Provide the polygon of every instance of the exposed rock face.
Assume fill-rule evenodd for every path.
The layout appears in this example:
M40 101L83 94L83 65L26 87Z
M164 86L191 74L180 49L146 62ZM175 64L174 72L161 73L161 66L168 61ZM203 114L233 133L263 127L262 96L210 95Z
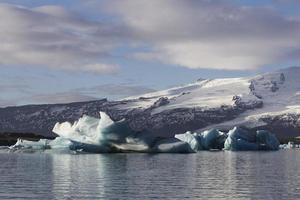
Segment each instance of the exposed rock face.
M295 137L300 135L300 114L299 114L285 113L287 114L283 114L275 116L265 116L260 119L262 121L266 123L266 125L259 127L255 128L258 129L265 129L269 130L275 134L279 139L290 138Z
M283 84L285 81L285 77L284 73L281 73L280 76L280 84Z
M275 81L271 81L271 88L270 88L272 92L276 92L279 88L277 85L277 82Z
M241 97L237 95L234 95L232 101L233 99L234 105L235 106L239 108L243 111L249 109L254 109L263 107L263 101L259 99L252 100L246 101L248 102L243 101L242 97Z
M160 98L155 102L154 103L152 107L152 108L156 108L162 106L163 106L169 103L169 101L168 97L162 97Z

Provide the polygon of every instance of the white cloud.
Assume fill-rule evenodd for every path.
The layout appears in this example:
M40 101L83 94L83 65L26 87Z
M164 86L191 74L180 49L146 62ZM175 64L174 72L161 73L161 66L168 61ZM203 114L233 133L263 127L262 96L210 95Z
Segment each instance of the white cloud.
M107 1L106 7L112 15L119 15L121 20L135 31L136 36L149 48L144 52L135 52L134 57L149 60L157 60L166 63L178 65L190 68L205 68L237 70L249 69L253 69L269 64L277 64L281 62L290 61L299 57L300 43L300 20L290 18L281 14L273 8L241 6L236 5L224 0L150 0L117 0L115 1Z
M98 73L110 73L108 74L117 73L119 71L119 67L118 65L110 64L103 64L99 63L97 64L90 64L83 66L82 70L85 71L93 72Z
M60 6L51 6L47 5L34 8L30 8L5 4L0 4L0 65L32 65L59 69L88 71L94 73L114 73L121 68L112 62L115 52L118 57L135 58L149 61L155 61L194 69L201 68L235 70L254 69L266 65L297 61L300 54L300 23L299 19L284 15L273 7L254 7L237 5L228 0L119 0L109 1L84 0L79 2L89 6L83 8L93 9L93 16L98 12L99 18L104 20L96 22L73 13Z
M110 52L117 47L120 36L116 37L114 33L119 31L114 30L115 27L104 23L90 21L70 12L59 6L45 6L33 8L29 8L5 4L0 4L0 37L1 41L0 50L0 64L5 65L33 65L41 67L47 67L70 70L77 70L90 71L100 73L107 73L116 72L117 66L108 64L105 59L110 57Z
M79 93L80 92L68 91L67 92L63 92L48 94L37 94L30 97L27 100L32 103L47 104L51 103L52 104L57 103L61 103L80 102L97 100L97 98Z
M127 97L131 96L140 95L151 92L153 92L156 90L143 86L124 84L104 84L102 85L98 85L93 87L87 88L80 88L76 90L87 95L96 96L108 97L110 99L118 99Z
M66 103L71 102L88 101L100 99L107 98L111 100L115 100L123 98L130 96L139 95L156 91L147 87L141 86L122 84L124 85L112 84L104 84L102 85L98 85L90 87L78 88L63 92L51 93L42 93L36 94L26 97L25 96L26 101L33 103ZM1 100L0 98L0 104Z
M106 98L110 100L116 100L131 96L140 95L151 92L154 92L155 90L144 86L140 86L127 84L107 84L97 85L89 87L85 87L72 89L61 92L34 91L30 86L22 84L14 83L16 84L4 84L0 82L0 90L6 94L10 93L15 94L11 96L9 95L0 97L0 107L13 106L27 104L36 104L59 103L64 103L77 102L97 100L101 99Z

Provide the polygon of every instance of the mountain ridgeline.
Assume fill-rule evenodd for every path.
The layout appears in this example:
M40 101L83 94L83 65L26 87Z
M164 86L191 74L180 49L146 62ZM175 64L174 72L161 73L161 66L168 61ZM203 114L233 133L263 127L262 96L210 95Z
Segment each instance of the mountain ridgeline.
M56 122L61 122L68 121L73 122L84 115L99 117L99 111L105 112L114 120L120 120L125 118L131 128L137 131L145 131L156 136L167 137L188 131L200 131L205 129L216 128L223 130L228 130L235 126L242 126L253 130L262 129L266 129L276 134L278 138L284 138L300 136L300 68L296 67L292 67L279 71L258 75L253 77L239 78L209 79L200 79L194 83L165 90L151 93L140 96L136 96L116 101L109 101L105 99L95 101L60 104L30 105L12 107L0 108L0 132L21 133L33 133L49 137L55 136L52 130Z

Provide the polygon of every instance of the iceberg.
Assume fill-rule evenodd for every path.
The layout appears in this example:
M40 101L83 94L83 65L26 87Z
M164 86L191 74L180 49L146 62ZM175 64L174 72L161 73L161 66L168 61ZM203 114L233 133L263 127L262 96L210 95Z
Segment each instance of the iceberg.
M216 129L213 129L198 133L193 133L189 131L183 134L178 134L171 138L165 138L152 135L146 131L142 132L135 131L130 128L126 120L114 121L104 112L100 112L100 119L84 115L72 124L70 122L56 123L52 131L59 136L53 140L42 139L38 141L28 141L19 139L16 144L10 147L12 149L53 150L74 151L78 152L97 153L130 152L161 153L193 153L204 150L222 149L235 151L244 150L278 150L279 143L275 136L267 131L262 130L258 131L254 134L240 128L235 127L227 133L222 132Z
M224 148L224 143L227 137L228 136L224 133L216 129L212 129L199 133L193 133L193 134L189 131L183 134L178 134L174 137L180 140L189 144L192 150L196 152L202 150L207 150L218 149L220 150Z
M224 147L225 150L238 151L247 151L268 150L278 150L279 148L279 142L275 136L269 132L264 130L259 130L255 132L257 133L251 133L243 129L236 127L233 128L233 129L228 132L228 136L225 142Z
M193 134L189 131L183 134L176 134L175 137L176 138L181 141L184 142L188 143L192 151L196 152L202 149L201 144L200 144L196 135L197 134Z
M40 149L38 150L55 149L70 150L79 152L98 153L127 152L168 153L189 153L193 152L189 144L178 139L174 138L167 138L155 137L146 132L138 132L134 131L130 128L125 120L122 120L114 122L106 113L100 111L100 119L84 115L72 124L70 122L56 123L52 131L60 136L53 140L46 140L42 139L36 142L32 141L20 140L14 145L10 149Z
M131 136L132 132L127 125L123 120L116 122L110 119L110 118L105 112L100 112L100 119L99 119L85 115L77 121L75 121L73 125L68 122L61 123L56 123L52 131L61 137L66 138L72 141L88 144L101 145L110 141L123 141L127 134Z
M259 145L259 150L279 150L279 146L280 144L278 140L275 136L275 135L265 130L258 130L256 134L256 138Z
M208 130L201 133L200 136L201 140L201 144L204 150L219 149L223 149L224 147L224 143L228 135L216 129L210 129L212 130Z
M62 137L57 137L53 140L46 140L48 141L48 145L50 148L51 149L71 149L69 148L73 145L72 141L69 140Z
M72 143L68 145L71 150L79 150L94 153L106 153L120 150L124 150L124 145L122 149L122 144L126 144L126 138L129 136L135 135L136 133L130 129L125 120L114 122L105 112L100 112L100 119L92 117L85 115L77 121L75 121L73 125L68 122L61 123L56 123L52 131L62 138L69 140ZM120 147L120 149L117 148Z
M281 149L291 149L300 148L300 145L299 144L295 144L293 141L289 141L287 144L283 144L278 147Z
M49 144L49 140L45 139L41 139L37 141L31 141L20 139L18 139L15 145L10 146L9 148L12 149L22 149L20 148L27 149L40 150L44 150L48 148L50 148L48 142Z
M153 152L162 153L195 153L195 150L192 149L188 143L175 138L166 138L168 139L164 139L157 142L154 147Z

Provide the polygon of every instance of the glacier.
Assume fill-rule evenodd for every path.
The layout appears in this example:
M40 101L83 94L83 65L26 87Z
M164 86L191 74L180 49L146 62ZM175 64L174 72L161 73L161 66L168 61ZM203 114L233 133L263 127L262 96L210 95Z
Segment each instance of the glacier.
M56 123L52 131L58 135L54 140L42 139L38 141L28 141L19 139L16 144L10 147L10 149L52 150L67 150L79 152L96 153L132 152L157 153L193 153L204 150L228 150L232 151L249 150L279 150L279 143L276 137L272 134L264 130L260 130L253 134L241 128L235 127L227 133L221 131L217 129L212 129L201 132L195 132L193 133L189 131L183 134L177 134L173 137L165 138L158 136L154 136L146 132L138 132L131 129L126 120L114 121L104 112L100 112L100 119L84 115L72 124L70 122Z

